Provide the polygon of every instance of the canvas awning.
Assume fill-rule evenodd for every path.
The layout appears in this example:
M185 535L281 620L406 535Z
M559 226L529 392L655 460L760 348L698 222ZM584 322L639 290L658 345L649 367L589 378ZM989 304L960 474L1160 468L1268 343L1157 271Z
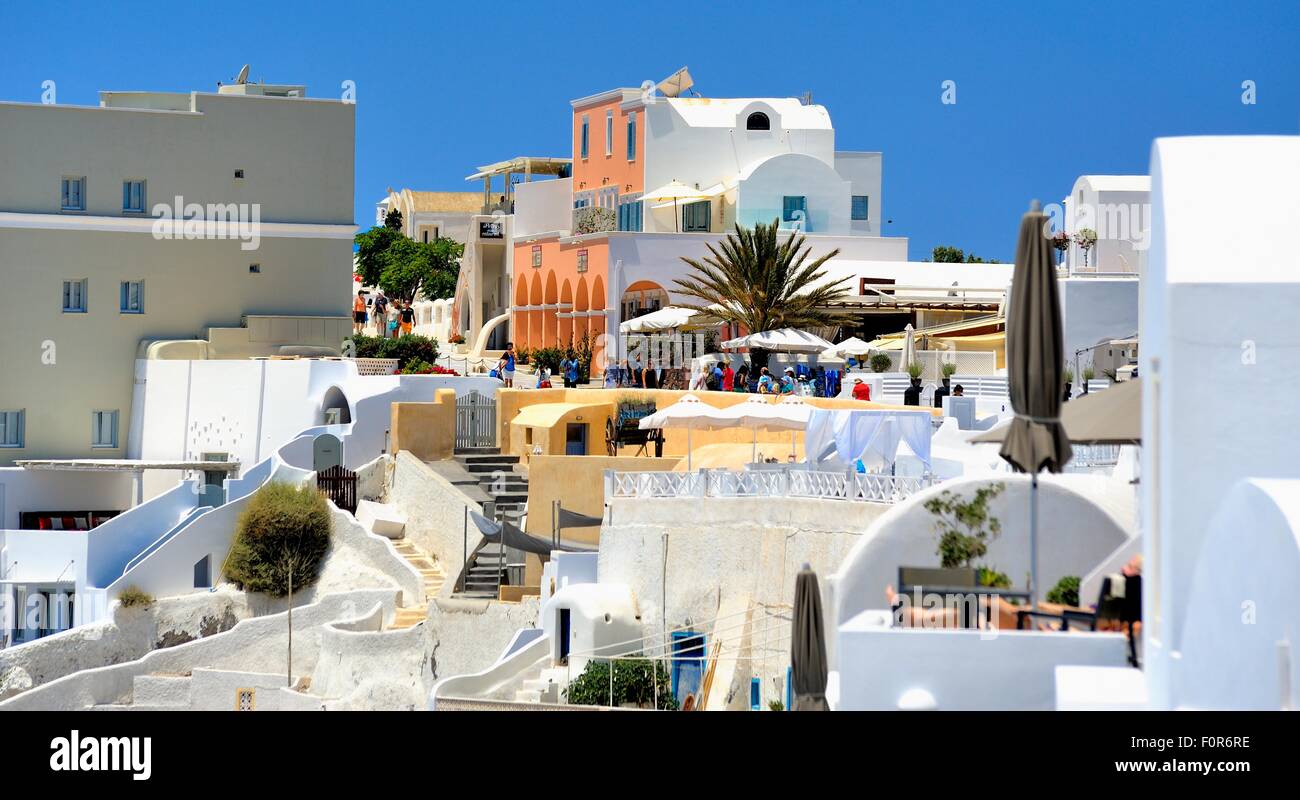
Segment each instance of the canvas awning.
M1135 444L1141 442L1141 378L1114 384L1108 389L1090 393L1065 404L1061 412L1061 421L1070 442L1080 444ZM1009 425L1003 425L971 438L971 443L1002 443Z
M538 428L550 428L556 425L572 412L588 409L594 413L610 405L599 403L539 403L522 408L516 416L512 419L510 424Z

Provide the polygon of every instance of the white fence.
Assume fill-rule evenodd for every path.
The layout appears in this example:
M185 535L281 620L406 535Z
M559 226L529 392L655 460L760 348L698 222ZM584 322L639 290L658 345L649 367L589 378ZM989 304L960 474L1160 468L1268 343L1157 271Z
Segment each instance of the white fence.
M923 365L922 379L929 381L939 380L941 376L941 363L956 363L958 373L965 375L993 376L997 370L996 353L992 351L958 351L936 350L917 350L915 359ZM888 355L891 360L890 366L885 372L903 372L902 351L877 351Z
M927 477L911 477L849 472L825 472L797 469L736 471L703 469L696 472L626 472L606 471L606 497L615 498L738 497L795 497L888 503L897 502L930 485L933 479Z
M397 359L367 358L355 358L358 374L363 376L390 375L397 373L399 363Z

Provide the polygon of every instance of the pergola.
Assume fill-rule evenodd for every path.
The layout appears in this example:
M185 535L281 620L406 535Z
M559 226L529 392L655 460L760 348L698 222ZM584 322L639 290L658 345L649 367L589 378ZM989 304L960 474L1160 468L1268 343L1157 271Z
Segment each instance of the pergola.
M523 174L525 182L531 182L534 175L544 175L561 177L569 174L572 168L572 159L553 157L536 157L521 156L479 167L475 173L466 177L467 181L482 179L484 183L484 203L482 213L487 214L491 213L494 207L491 198L491 184L494 177L499 175L504 176L503 205L506 210L512 208L513 196L511 176L515 174Z
M229 475L239 470L241 464L236 461L149 460L127 459L39 459L35 460L18 460L14 463L23 469L35 471L121 472L133 473L135 481L135 505L143 502L143 490L142 475L145 470L166 470L223 472Z

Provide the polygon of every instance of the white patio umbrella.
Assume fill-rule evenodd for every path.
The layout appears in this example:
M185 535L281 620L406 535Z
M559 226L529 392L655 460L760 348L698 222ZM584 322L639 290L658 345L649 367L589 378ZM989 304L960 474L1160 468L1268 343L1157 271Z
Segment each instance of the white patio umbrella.
M673 306L667 306L649 313L620 323L619 329L621 333L642 333L676 329L686 327L707 326L707 322L711 317L707 314L692 309Z
M905 372L907 367L916 360L916 351L914 331L914 326L910 323L904 328L904 338L901 363L900 368Z
M797 428L791 427L791 445L792 455L797 455L794 438L796 430L806 430L812 411L814 407L809 404L800 396L785 396L777 406L782 416L798 424Z
M871 344L857 337L850 337L850 338L835 345L828 349L823 351L823 355L830 357L841 357L849 355L864 355L870 352L873 348Z
M719 411L720 418L735 426L749 428L753 431L753 439L751 459L756 461L757 430L761 428L772 430L800 430L806 428L809 411L796 411L798 404L773 403L764 395L750 395L742 402Z
M722 416L722 411L700 400L696 395L688 393L675 403L641 419L638 426L642 429L686 429L688 434L688 472L691 468L691 434L694 429L712 429L722 427L728 427L731 423Z
M662 201L673 201L675 230L679 230L679 219L677 211L678 202L682 200L700 200L707 199L713 195L686 185L676 180L672 180L667 184L642 195L641 202L650 203Z
M772 352L795 353L820 353L833 347L831 343L816 335L793 328L783 328L756 333L722 342L723 347L731 349L743 347L762 349Z

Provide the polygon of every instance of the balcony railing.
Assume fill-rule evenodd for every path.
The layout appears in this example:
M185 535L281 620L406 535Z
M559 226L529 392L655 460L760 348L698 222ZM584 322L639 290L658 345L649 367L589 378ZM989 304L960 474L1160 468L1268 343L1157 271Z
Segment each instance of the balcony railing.
M744 497L796 497L861 502L896 503L932 484L932 478L844 472L826 472L795 468L775 470L762 469L739 471L703 469L696 472L606 472L606 497L613 498Z

